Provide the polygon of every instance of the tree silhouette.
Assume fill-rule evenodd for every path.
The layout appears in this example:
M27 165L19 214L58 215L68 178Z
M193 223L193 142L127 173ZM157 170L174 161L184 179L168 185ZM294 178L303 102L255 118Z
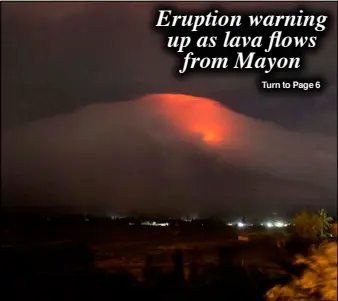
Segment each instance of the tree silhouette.
M299 213L294 217L293 222L295 229L296 233L302 237L307 238L317 238L320 233L321 233L323 226L322 220L321 219L318 215L308 211L303 211Z
M325 237L329 236L330 233L331 235L331 224L333 220L332 217L328 216L327 212L323 209L320 209L318 212L318 216L320 217L322 225L321 231L320 233L321 237Z
M303 301L308 300L337 301L337 242L326 242L317 249L314 253L307 257L300 256L296 257L295 264L301 264L306 267L303 273L300 277L296 277L288 284L284 286L279 285L271 289L265 294L268 301L285 301L298 300Z

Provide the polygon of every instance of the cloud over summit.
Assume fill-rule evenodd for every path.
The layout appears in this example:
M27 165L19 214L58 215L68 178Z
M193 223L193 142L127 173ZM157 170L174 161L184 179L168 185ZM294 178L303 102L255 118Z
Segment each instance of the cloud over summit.
M289 132L270 123L260 121L235 113L214 100L186 95L158 94L146 96L134 101L91 105L75 112L50 118L4 133L2 140L2 168L3 190L8 202L35 204L72 204L79 207L94 206L107 210L129 211L134 209L159 211L170 210L176 211L217 210L230 208L235 204L244 208L263 208L268 205L277 206L283 202L296 203L310 203L317 200L330 202L336 195L336 139L319 135Z

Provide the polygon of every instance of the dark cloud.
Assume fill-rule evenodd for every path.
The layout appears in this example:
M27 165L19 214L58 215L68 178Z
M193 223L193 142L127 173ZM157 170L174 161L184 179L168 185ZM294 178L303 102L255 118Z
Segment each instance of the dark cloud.
M41 118L70 111L96 101L108 102L132 99L150 93L178 93L198 95L215 99L235 110L260 119L272 121L291 129L302 129L330 133L336 135L336 111L328 117L333 121L325 126L309 126L309 120L319 120L323 114L317 105L324 100L336 105L337 55L336 3L258 3L219 3L229 10L269 10L277 8L289 8L304 5L310 9L324 9L331 13L332 19L331 29L321 49L308 57L306 73L325 77L331 88L318 98L314 97L301 98L297 97L264 96L256 90L255 78L251 75L238 77L233 75L208 76L196 75L183 80L173 77L175 58L163 50L163 38L151 28L154 9L159 3L2 3L2 124L7 128ZM199 9L209 7L209 3L169 3L171 5L186 9ZM245 84L246 90L241 89Z
M2 3L2 77L2 163L3 194L8 202L23 202L33 204L73 204L81 207L98 206L106 210L139 207L149 210L245 210L260 210L313 204L323 206L334 204L336 199L337 119L337 3L301 3L310 9L326 9L332 15L332 26L321 49L309 56L305 73L325 77L329 87L322 95L298 96L264 95L257 90L254 76L219 75L215 76L195 75L182 79L173 76L175 58L163 50L163 38L150 27L154 9L159 4L150 2L136 3L21 3ZM233 133L231 140L228 135L219 143L212 145L203 143L203 133L197 133L176 121L182 116L173 110L162 111L147 100L128 102L144 95L154 93L179 93L211 98L225 106L217 119L222 135ZM295 7L300 3L228 3L218 3L230 10L266 10ZM211 5L207 3L169 3L175 6L187 9L201 9ZM183 117L190 111L182 110Z

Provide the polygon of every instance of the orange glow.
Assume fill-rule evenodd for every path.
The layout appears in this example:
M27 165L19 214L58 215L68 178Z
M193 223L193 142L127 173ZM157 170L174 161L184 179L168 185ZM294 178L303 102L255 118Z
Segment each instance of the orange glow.
M220 104L209 99L185 95L163 94L158 96L159 102L157 103L161 109L161 113L165 115L179 130L200 137L205 142L209 144L213 144L221 142L225 137L226 132L225 129L224 110Z
M209 143L215 142L219 142L220 140L220 138L215 134L211 132L207 133L205 133L203 137L203 140L206 142L211 142Z

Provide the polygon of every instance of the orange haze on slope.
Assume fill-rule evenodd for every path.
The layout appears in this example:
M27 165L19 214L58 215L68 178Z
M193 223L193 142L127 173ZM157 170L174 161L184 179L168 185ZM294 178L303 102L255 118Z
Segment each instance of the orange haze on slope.
M165 115L179 130L198 136L207 144L217 144L224 140L226 134L226 130L224 116L224 108L218 103L209 99L187 95L169 94L162 94L157 96L157 104L161 110L161 113Z

